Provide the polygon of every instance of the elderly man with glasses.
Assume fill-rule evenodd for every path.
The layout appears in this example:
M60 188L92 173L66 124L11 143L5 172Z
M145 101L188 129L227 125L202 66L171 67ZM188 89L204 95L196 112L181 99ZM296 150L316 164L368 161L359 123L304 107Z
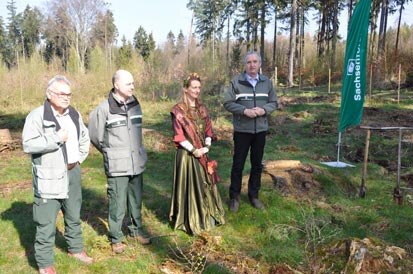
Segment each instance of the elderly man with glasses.
M46 99L43 105L30 112L26 119L22 135L24 152L31 154L32 164L34 198L33 205L33 218L36 228L34 248L35 252L35 259L39 268L39 273L56 273L54 265L54 249L56 229L56 221L59 210L63 212L65 227L64 236L68 245L68 255L86 264L91 264L94 260L85 253L82 236L80 213L82 201L81 184L81 173L79 164L85 160L89 152L90 141L88 131L83 122L80 113L70 106L71 92L70 82L66 77L58 75L50 79L46 92Z

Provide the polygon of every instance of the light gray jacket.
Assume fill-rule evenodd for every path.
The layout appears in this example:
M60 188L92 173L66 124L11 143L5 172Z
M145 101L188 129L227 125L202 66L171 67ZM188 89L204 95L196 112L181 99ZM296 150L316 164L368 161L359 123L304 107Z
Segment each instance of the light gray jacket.
M147 155L142 142L142 113L140 105L137 99L133 96L125 103L119 102L113 95L113 89L109 94L108 99L104 101L90 113L89 118L89 125L88 125L90 137L92 144L103 154L105 171L106 175L110 177L137 175L144 171L147 159Z
M36 197L48 199L64 199L68 198L68 187L67 154L65 145L57 134L60 127L53 113L49 102L45 101L44 105L37 108L30 112L26 119L22 135L23 148L24 152L31 154L32 162L32 178L34 194ZM79 143L80 163L85 160L89 152L90 140L88 135L88 131L84 124L80 115L74 108L69 107L69 115L72 119L77 129Z

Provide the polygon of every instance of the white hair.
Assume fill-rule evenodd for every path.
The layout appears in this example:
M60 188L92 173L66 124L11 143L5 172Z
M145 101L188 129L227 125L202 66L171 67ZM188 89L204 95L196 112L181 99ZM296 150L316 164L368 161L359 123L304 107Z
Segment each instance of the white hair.
M46 92L50 90L52 86L56 83L63 83L69 86L71 86L71 83L65 76L61 75L57 75L50 79L47 86Z

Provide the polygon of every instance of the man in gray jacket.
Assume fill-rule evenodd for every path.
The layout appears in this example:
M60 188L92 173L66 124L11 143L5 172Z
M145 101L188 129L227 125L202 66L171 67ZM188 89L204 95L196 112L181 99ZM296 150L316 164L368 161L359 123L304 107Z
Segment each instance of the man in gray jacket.
M89 120L89 131L92 144L103 154L105 172L107 177L108 187L107 192L109 203L109 214L108 218L109 228L109 237L114 253L122 253L126 247L122 242L123 238L122 225L126 210L128 211L130 223L128 225L129 236L142 244L150 244L150 239L142 232L141 209L142 203L143 173L147 159L146 153L142 141L142 114L141 107L137 99L133 94L134 88L134 79L130 72L123 70L117 70L112 78L113 89L109 92L108 99L103 101L99 106L90 113Z
M64 235L67 243L69 255L87 264L91 264L93 260L84 251L81 226L80 213L82 201L80 164L85 160L88 154L90 142L87 130L78 111L69 105L72 94L69 81L66 77L57 75L50 80L46 92L47 100L39 107L30 112L26 119L22 135L24 152L31 154L34 196L33 209L33 217L36 227L34 250L35 250L35 259L39 268L39 273L56 273L54 266L54 245L56 229L56 220L59 209L63 212L65 227Z
M266 135L268 130L268 116L276 109L277 103L277 98L271 80L267 77L259 73L261 65L261 56L256 52L252 51L246 53L244 58L245 72L233 78L231 84L224 97L224 108L233 114L233 123L234 131L233 135L234 145L234 151L229 192L230 202L229 207L231 211L237 212L239 208L240 195L242 182L242 174L246 158L250 151L251 169L248 184L248 197L252 205L259 210L265 207L258 198L259 191L261 186L262 160L264 151Z

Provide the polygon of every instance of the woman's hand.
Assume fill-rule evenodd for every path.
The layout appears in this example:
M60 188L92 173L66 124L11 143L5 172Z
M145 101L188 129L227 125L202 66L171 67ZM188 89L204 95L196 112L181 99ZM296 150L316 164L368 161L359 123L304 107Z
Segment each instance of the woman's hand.
M200 158L201 157L205 154L208 153L209 149L206 147L201 147L203 148L196 149L193 153L193 154L196 158Z

